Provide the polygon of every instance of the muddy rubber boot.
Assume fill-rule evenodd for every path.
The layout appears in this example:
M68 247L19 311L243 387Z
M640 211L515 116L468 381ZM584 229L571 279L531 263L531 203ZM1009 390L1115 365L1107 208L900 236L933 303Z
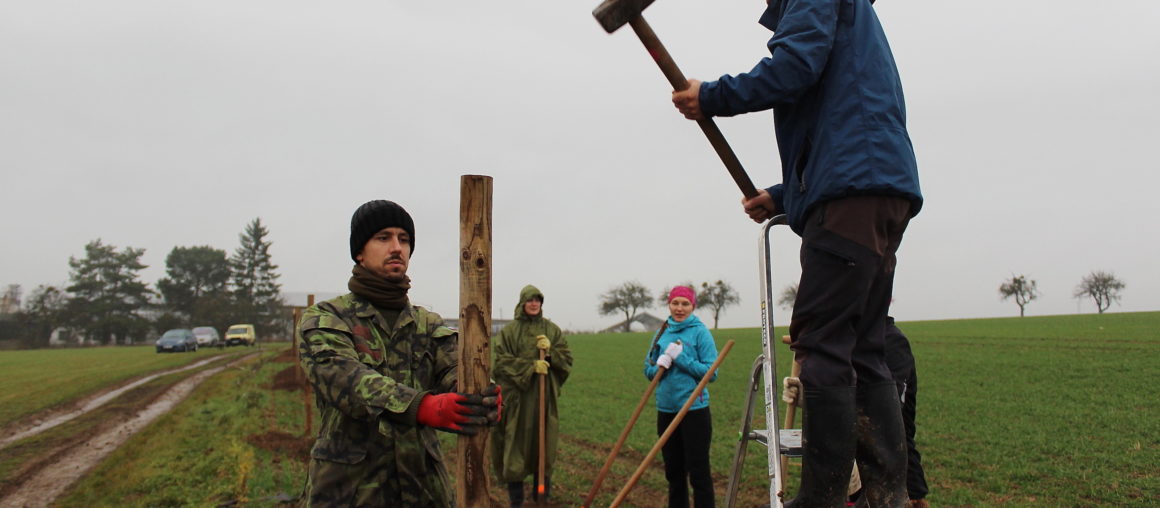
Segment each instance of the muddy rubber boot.
M800 488L794 499L784 504L785 508L845 508L848 487L853 466L855 451L855 387L834 387L812 388L807 386L804 391L805 401L802 428L802 442L803 450Z
M510 508L521 508L524 501L524 486L523 482L513 482L507 484L507 488L510 501Z
M894 382L884 382L857 387L857 461L862 482L862 495L867 505L876 508L905 508L910 504L906 488L907 452L899 398Z

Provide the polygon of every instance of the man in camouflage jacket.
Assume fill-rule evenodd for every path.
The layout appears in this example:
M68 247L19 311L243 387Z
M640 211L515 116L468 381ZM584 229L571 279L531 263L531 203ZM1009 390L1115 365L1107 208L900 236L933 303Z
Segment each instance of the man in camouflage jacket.
M366 203L354 213L351 226L351 256L356 262L348 287L352 292L308 308L299 325L298 337L301 363L313 387L322 422L309 467L303 506L360 506L453 507L454 493L443 465L435 429L470 435L497 420L500 402L498 388L490 387L481 394L457 393L457 335L434 313L410 304L405 294L410 287L406 272L414 245L414 224L407 212L391 201L376 200Z

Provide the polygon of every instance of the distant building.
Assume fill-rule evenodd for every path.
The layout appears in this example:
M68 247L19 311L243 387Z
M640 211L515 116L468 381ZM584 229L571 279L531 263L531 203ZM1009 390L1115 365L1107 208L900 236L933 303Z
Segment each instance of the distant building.
M653 331L659 329L665 320L652 315L647 312L641 312L631 319L629 325L630 330L634 328L644 331ZM602 333L613 333L623 331L625 326L625 320L600 331ZM633 325L641 325L635 327Z

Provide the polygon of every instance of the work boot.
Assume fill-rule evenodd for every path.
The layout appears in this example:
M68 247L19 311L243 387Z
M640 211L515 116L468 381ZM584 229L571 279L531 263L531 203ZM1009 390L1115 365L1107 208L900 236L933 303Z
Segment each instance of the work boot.
M898 393L893 381L857 386L857 441L856 456L862 483L862 496L867 500L867 505L876 508L906 508L909 503L906 487L907 452Z
M909 500L909 508L930 508L929 503L923 499L919 499L915 500Z
M785 508L842 508L846 506L847 492L853 465L856 441L855 436L855 387L830 387L812 388L807 385L804 391L805 401L802 428L802 444L803 450L800 488L794 499L784 504Z
M510 508L521 508L524 501L524 482L512 482L507 484L507 488L510 501Z

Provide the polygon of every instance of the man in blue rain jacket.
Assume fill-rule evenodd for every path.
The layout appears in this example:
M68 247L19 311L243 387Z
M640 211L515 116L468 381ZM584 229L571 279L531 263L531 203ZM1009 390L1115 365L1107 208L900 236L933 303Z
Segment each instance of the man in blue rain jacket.
M773 109L783 181L742 202L747 215L758 223L784 212L792 229L802 237L801 257L802 273L789 329L804 388L804 451L801 487L792 507L842 506L855 455L867 497L873 506L904 507L906 454L898 398L884 355L886 315L891 298L897 250L907 225L922 205L916 162L905 124L905 108L899 74L871 0L770 0L759 22L775 33L767 45L771 53L748 72L703 83L691 79L688 89L672 93L675 106L690 120Z

